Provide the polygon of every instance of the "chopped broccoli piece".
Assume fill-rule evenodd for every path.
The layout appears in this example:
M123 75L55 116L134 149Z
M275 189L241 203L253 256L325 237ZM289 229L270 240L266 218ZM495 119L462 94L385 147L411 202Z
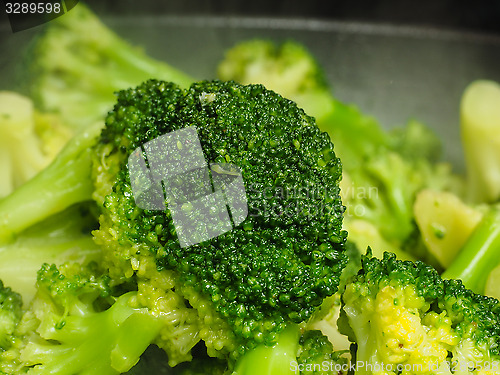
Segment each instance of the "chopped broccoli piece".
M476 203L492 203L498 201L500 197L500 94L500 85L496 82L484 80L480 80L471 83L464 91L460 107L462 143L465 157L467 177L467 192L469 200Z
M355 351L356 374L373 374L382 371L389 374L408 373L443 373L450 374L456 372L471 374L477 369L498 366L500 358L499 334L500 330L500 303L496 299L476 294L465 288L460 280L445 280L440 277L436 270L422 262L398 261L393 254L386 253L383 259L363 255L361 271L347 285L342 297L343 301L342 312L339 327L355 341L357 347Z
M299 341L299 348L297 358L297 366L301 374L332 374L340 375L347 374L349 368L347 358L343 356L346 351L334 351L334 348L329 339L318 330L310 330L303 333Z
M413 208L415 219L423 241L430 254L438 261L441 268L446 269L453 261L482 218L483 214L481 210L470 206L466 204L456 195L450 192L427 189L418 192Z
M176 68L150 58L139 49L132 46L113 32L84 4L79 3L70 12L47 23L44 31L34 42L28 63L33 77L31 91L39 106L46 111L54 111L60 114L64 122L75 129L79 129L102 119L115 102L115 91L133 87L150 78L162 79L175 82L186 88L193 80Z
M296 42L290 40L278 45L269 40L255 39L239 43L227 51L224 58L217 67L218 78L225 81L234 80L242 84L263 84L269 89L277 92L295 102L309 114L320 120L323 114L327 114L332 104L329 93L330 88L322 70L316 60L304 46Z
M300 328L294 324L290 324L280 333L278 339L274 345L261 345L254 348L249 351L242 356L237 363L234 375L245 375L260 374L264 375L281 374L285 375L297 373L293 367L293 365L296 361L299 348Z
M322 302L323 298L336 292L345 259L344 250L345 232L341 231L342 206L339 195L340 164L334 153L328 135L319 131L313 120L293 103L260 85L241 86L233 82L200 82L185 92L174 85L157 81L150 81L136 88L118 94L118 103L110 113L97 150L119 162L122 168L115 183L99 196L105 196L101 226L95 235L110 256L111 268L121 275L133 275L133 264L145 263L144 257L155 256L158 267L173 270L183 288L175 288L196 308L205 327L201 331L210 354L223 356L229 353L235 358L246 350L262 343L272 345L287 322L306 321ZM248 201L248 217L239 225L215 238L187 247L180 247L174 227L168 212L138 209L134 199L126 166L126 157L138 147L160 135L184 128L188 124L196 124L204 154L209 163L228 162L241 167Z
M37 322L36 334L26 335L20 351L20 359L24 367L34 374L119 374L127 371L136 364L140 356L158 334L161 326L161 317L154 316L147 309L137 306L136 292L132 291L115 296L110 285L110 278L92 266L80 266L74 262L57 267L45 264L38 273L38 292L25 318Z
M49 164L65 143L69 140L71 133L66 127L61 124L57 116L40 113L34 109L33 102L29 98L14 92L6 91L0 91L0 198L9 194Z
M261 374L265 375L284 374L334 374L338 375L347 374L348 367L348 358L343 356L347 351L335 351L333 346L329 339L318 330L307 330L301 334L302 329L295 325L290 325L281 333L276 344L271 347L263 345L253 349L246 353L238 362L233 375Z

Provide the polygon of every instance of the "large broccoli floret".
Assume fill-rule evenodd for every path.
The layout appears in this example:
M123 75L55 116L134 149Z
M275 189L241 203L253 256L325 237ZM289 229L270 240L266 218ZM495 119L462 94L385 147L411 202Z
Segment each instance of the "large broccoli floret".
M345 262L344 248L345 234L341 229L343 207L340 201L338 184L341 168L328 135L319 131L313 120L293 103L259 85L242 86L232 82L201 82L184 91L172 84L156 81L150 81L136 88L119 93L117 104L106 120L107 124L98 147L98 153L117 161L121 166L117 181L105 191L98 192L97 196L105 196L101 227L95 234L108 254L113 254L111 267L124 275L131 275L136 269L140 278L144 257L155 256L158 267L175 271L172 276L180 279L180 292L198 312L205 327L202 332L212 354L229 352L235 357L260 343L273 344L287 322L301 322L308 319L326 296L331 295L337 290L340 274ZM210 163L231 163L241 168L248 204L248 217L233 229L214 238L188 247L180 247L169 211L142 210L135 204L126 158L139 147L163 134L182 129L190 125L196 126L204 157ZM207 324L206 315L212 318ZM117 265L116 260L126 261Z
M152 77L176 82L182 86L187 86L193 81L187 75L171 66L151 58L138 48L132 46L113 32L84 4L79 3L72 10L48 23L44 31L33 44L28 63L33 77L31 91L38 105L44 110L59 112L65 123L75 128L81 128L102 119L115 102L115 91L135 86Z
M23 320L31 321L37 331L26 334L20 349L20 361L23 369L32 374L119 374L127 371L136 364L140 356L158 334L161 326L161 318L153 315L146 309L137 305L136 292L115 290L110 286L110 278L93 265L81 266L76 263L67 263L58 268L53 265L45 264L38 273L38 292Z
M356 342L355 361L357 374L369 374L382 372L392 374L404 373L411 374L438 373L446 374L457 373L475 373L481 369L498 369L500 357L499 345L500 321L499 317L500 305L498 300L477 294L465 288L460 280L443 280L433 268L421 262L400 261L392 254L386 253L382 260L365 255L362 261L363 267L359 274L348 283L343 294L343 304L340 328Z

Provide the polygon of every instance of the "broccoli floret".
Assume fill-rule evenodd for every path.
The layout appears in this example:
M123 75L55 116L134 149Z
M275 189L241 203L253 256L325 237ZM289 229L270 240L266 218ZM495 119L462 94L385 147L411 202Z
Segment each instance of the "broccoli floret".
M70 11L46 24L46 29L34 42L28 63L33 77L31 91L38 105L44 110L58 112L65 123L74 128L79 129L102 119L115 102L115 91L133 87L152 77L175 82L186 88L193 80L176 68L150 58L141 50L132 46L113 32L84 4L79 3Z
M127 371L136 364L140 356L158 334L161 326L161 317L154 316L148 310L137 305L136 292L130 291L116 295L110 284L110 278L95 266L81 266L76 263L67 263L58 268L54 265L44 264L38 274L38 290L30 308L23 319L30 320L36 325L36 333L26 334L20 350L20 360L23 367L31 374L119 374Z
M260 85L241 86L233 82L200 82L185 92L174 85L158 81L150 81L136 88L118 94L118 103L109 115L97 150L122 164L116 183L98 196L105 196L100 228L95 235L108 254L112 254L110 268L130 277L137 269L141 278L141 265L147 256L154 255L158 267L174 271L171 276L179 278L182 288L175 288L196 308L205 327L201 331L211 355L230 353L235 357L260 343L272 345L287 322L301 322L307 320L326 296L335 293L345 261L344 249L345 233L341 229L342 206L338 186L341 168L328 135L319 131L313 120L294 104ZM204 156L211 163L231 163L240 167L248 202L248 217L229 231L209 240L186 247L180 247L169 211L141 210L135 203L125 159L144 143L164 134L181 129L192 124L196 125Z
M277 44L270 40L255 39L241 42L226 51L224 59L220 62L217 68L217 74L220 79L226 81L233 80L243 84L263 84L269 89L277 92L295 102L309 114L315 117L318 121L331 110L332 103L329 93L330 89L323 71L316 60L304 46L294 41L290 40Z
M336 374L338 375L347 374L349 368L347 358L343 356L346 351L334 351L334 348L329 339L318 330L308 330L302 335L299 341L299 348L297 358L297 367L301 374Z
M33 102L29 98L14 92L0 91L0 198L7 195L48 165L71 136L71 132L62 124L57 116L42 113L34 109Z
M398 261L393 254L386 253L383 259L372 257L368 254L362 258L362 270L347 285L342 297L343 301L342 314L338 326L356 342L355 358L356 374L369 374L382 372L390 374L406 373L410 374L429 373L476 373L475 370L490 368L499 365L500 355L499 337L500 329L500 303L496 299L476 294L465 288L460 280L442 279L436 270L422 262Z
M480 80L471 83L464 91L460 106L460 119L461 133L466 165L467 179L467 192L469 200L476 203L492 203L498 201L500 197L500 156L498 151L500 147L500 105L500 85L496 82L484 80Z

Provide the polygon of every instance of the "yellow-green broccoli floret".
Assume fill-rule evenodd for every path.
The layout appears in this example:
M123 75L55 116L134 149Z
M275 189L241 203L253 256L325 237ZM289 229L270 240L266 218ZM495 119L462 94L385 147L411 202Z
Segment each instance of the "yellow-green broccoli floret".
M363 257L361 271L348 283L342 296L343 302L340 327L357 345L354 355L357 374L372 374L376 373L395 374L433 374L437 373L450 374L458 369L467 374L476 373L477 369L490 367L498 372L500 357L499 345L500 319L498 314L500 310L500 303L495 299L476 294L465 288L459 280L443 280L433 268L423 263L397 260L393 254L386 253L383 259L372 258L368 255Z

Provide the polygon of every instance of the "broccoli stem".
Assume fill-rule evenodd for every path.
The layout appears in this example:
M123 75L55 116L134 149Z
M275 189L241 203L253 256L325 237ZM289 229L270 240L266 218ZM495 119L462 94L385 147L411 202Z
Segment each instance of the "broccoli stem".
M457 256L443 274L442 277L446 279L460 279L467 288L477 293L483 294L486 281L489 274L498 264L500 260L500 209L493 206L484 216Z
M81 3L68 13L47 24L46 30L33 44L32 60L28 63L34 77L31 90L39 105L45 110L58 112L68 126L77 129L84 127L96 120L103 118L115 101L114 92L132 87L152 78L175 82L182 87L188 87L194 80L182 71L170 65L147 56L142 50L134 47L110 29L87 7Z
M290 324L283 330L278 339L277 343L273 346L268 346L262 345L247 352L237 363L236 370L232 375L255 375L253 374L269 375L280 374L285 375L298 373L292 366L296 360L296 356L299 344L300 330L298 325Z
M32 179L17 189L11 194L0 201L0 244L10 242L14 239L17 234L34 224L43 220L52 215L65 209L74 204L92 199L93 183L91 178L92 156L92 147L102 127L101 123L96 123L72 139L51 164Z

